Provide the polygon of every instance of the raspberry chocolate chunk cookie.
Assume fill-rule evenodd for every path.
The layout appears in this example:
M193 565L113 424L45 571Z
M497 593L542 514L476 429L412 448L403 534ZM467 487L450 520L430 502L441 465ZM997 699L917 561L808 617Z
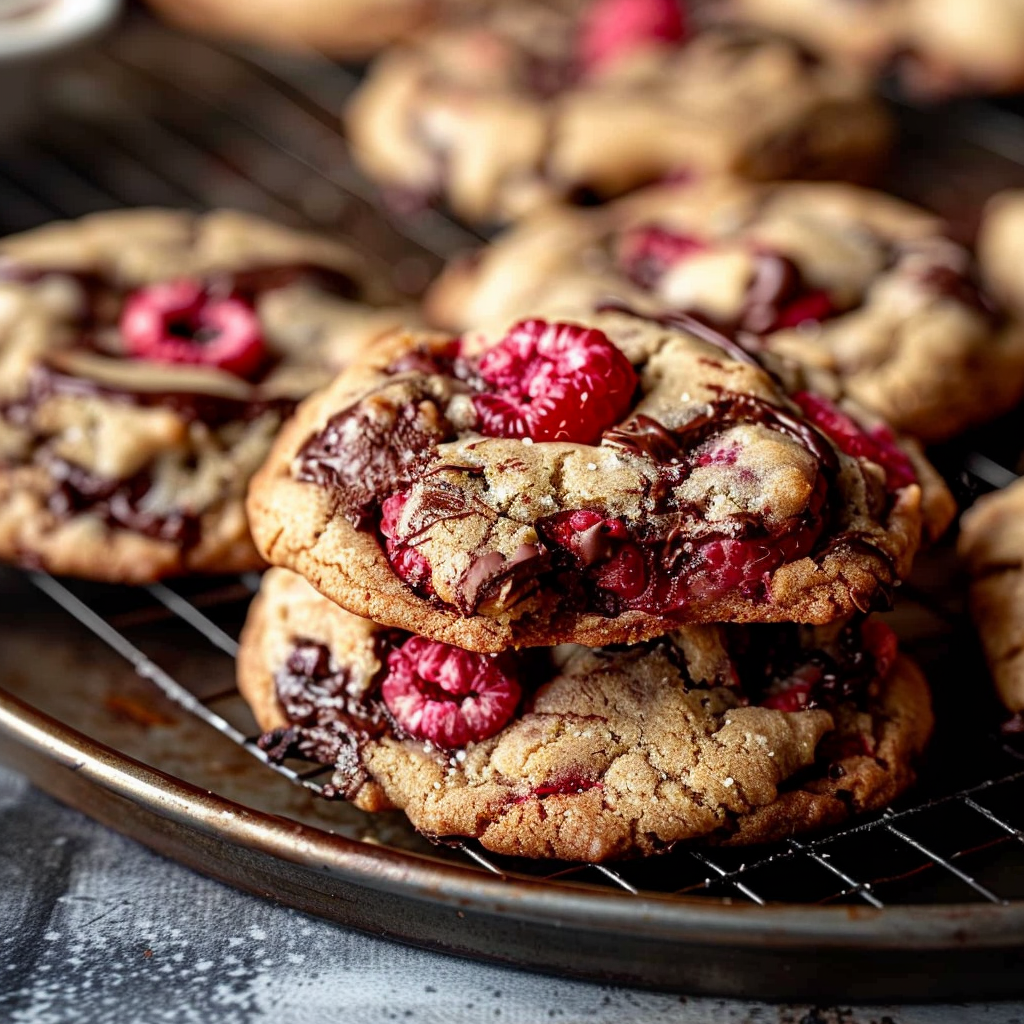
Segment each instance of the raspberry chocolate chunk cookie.
M1024 482L1018 482L1004 490L982 497L962 518L958 550L971 578L970 606L1000 698L1009 709L1018 714L1024 711Z
M189 571L234 572L262 565L250 538L243 507L248 479L266 455L280 424L303 396L330 378L352 355L405 319L387 289L349 248L241 214L141 210L98 214L73 223L60 223L0 242L0 557L58 572L111 581L142 582Z
M489 657L381 627L343 611L285 569L268 572L243 634L238 667L240 687L265 733L260 742L273 758L297 757L336 767L327 795L343 797L370 812L398 806L429 837L471 836L496 853L595 861L662 852L679 841L701 838L736 844L773 840L885 805L909 784L932 725L929 691L917 668L896 653L895 637L883 624L870 621L824 628L692 626L630 649L600 650L574 646Z
M883 194L844 185L808 183L750 186L738 182L653 188L595 210L543 211L515 226L486 249L450 265L428 298L428 316L448 328L457 329L525 313L558 315L616 298L642 310L690 314L726 331L750 351L769 352L799 364L830 397L846 396L871 409L897 429L927 442L940 441L1009 409L1024 395L1024 329L977 286L970 254L944 236L941 222L925 212ZM1017 269L1011 231L1002 229L997 245L993 226L992 276L1002 283ZM1024 284L1016 285L1019 305L1024 307ZM1000 224L1015 216L1008 207Z
M1024 86L1024 2L1020 0L871 0L870 4L848 0L725 0L716 10L740 21L757 24L803 40L820 52L870 72L896 71L906 86L920 94L1011 92Z
M795 43L751 29L723 27L695 33L682 7L673 0L580 0L553 7L520 3L495 6L487 18L434 32L381 58L346 113L353 154L369 175L393 193L423 202L442 198L455 213L473 222L505 222L551 200L603 200L666 177L729 173L755 179L796 177L856 179L869 174L888 144L888 119L859 77L812 57Z
M804 391L790 398L777 382L731 341L693 321L690 330L622 312L605 312L577 322L522 321L495 335L396 334L299 408L250 488L249 511L256 544L269 562L296 570L339 605L376 621L479 652L569 642L593 644L630 643L665 633L682 622L789 621L824 623L885 601L887 590L905 574L921 537L922 495L912 463L886 431L868 433L826 400Z

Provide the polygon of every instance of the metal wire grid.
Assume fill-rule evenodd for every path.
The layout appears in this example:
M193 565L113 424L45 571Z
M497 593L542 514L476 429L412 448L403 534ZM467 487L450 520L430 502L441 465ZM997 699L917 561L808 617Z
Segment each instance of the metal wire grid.
M480 238L434 210L394 222L379 208L374 192L352 167L336 128L337 112L359 78L338 65L230 52L159 29L142 20L88 56L74 75L64 77L46 97L46 130L0 155L0 229L6 232L113 207L155 204L191 207L240 206L288 221L346 231L396 270L396 284L412 292L422 285L439 262ZM558 870L486 854L469 842L452 847L467 861L496 875L597 882L634 894L645 892L768 902L857 902L881 909L889 903L924 901L1004 903L1024 897L1024 833L1016 811L1024 794L1024 755L1011 743L981 737L979 779L813 840L792 840L766 851L687 849L654 860L623 865L568 865ZM44 573L32 572L31 582L177 703L296 784L317 790L327 769L271 764L250 735L217 709L238 696L233 688L201 695L193 680L175 678L128 636L126 615L104 608L114 587L82 593ZM238 642L219 618L255 592L259 577L249 575L229 584L156 584L146 588L151 605L143 614L186 625L194 643L207 644L233 659ZM957 463L972 490L1006 486L1016 475L985 454L968 450ZM903 590L938 630L949 630L950 612L927 591ZM988 120L970 119L988 132L997 119L1018 116L1002 110Z

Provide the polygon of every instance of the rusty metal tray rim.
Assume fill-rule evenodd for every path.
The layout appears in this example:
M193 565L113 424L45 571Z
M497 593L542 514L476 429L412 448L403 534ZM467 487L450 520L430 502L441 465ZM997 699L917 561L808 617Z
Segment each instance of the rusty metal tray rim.
M645 938L685 939L718 945L758 947L769 941L775 946L817 944L883 949L914 945L917 949L992 948L1019 943L1024 931L1024 901L1010 901L1000 906L982 904L897 906L878 909L856 906L807 907L731 904L644 894L639 897L584 885L516 878L514 897L505 880L484 874L468 879L465 870L430 858L352 840L250 808L194 786L95 741L0 689L0 733L97 785L153 813L229 842L365 888L417 901L437 903L549 925L565 921L621 937L623 932L642 932Z

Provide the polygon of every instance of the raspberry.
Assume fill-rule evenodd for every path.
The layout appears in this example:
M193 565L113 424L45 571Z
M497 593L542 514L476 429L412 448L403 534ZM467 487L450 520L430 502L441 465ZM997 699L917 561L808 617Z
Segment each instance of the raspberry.
M858 458L865 458L878 464L885 471L887 488L896 490L917 482L916 474L908 457L898 446L894 435L888 427L880 425L868 432L824 397L808 392L797 392L792 396L810 422L824 432L845 454Z
M861 640L865 650L872 655L875 665L875 678L884 678L892 667L896 659L898 651L898 641L896 635L890 627L880 620L870 619L863 623L861 630Z
M623 238L619 246L618 261L623 272L639 287L649 290L654 288L659 280L670 267L694 254L706 251L709 246L701 240L691 236L677 234L657 226L649 226L628 232Z
M468 652L446 644L414 636L388 655L388 673L382 685L383 700L399 725L415 738L429 740L444 749L457 748L489 738L499 732L512 717L521 697L521 687L503 663L492 657Z
M381 516L380 531L385 539L386 553L394 571L410 588L423 596L430 596L435 592L432 583L432 569L426 557L414 548L396 540L399 521L408 498L407 494L399 492L386 499L381 506Z
M807 664L797 669L790 676L775 687L773 692L760 701L761 706L776 710L791 712L802 710L812 704L814 687L822 680L823 672L819 665Z
M828 292L818 289L809 291L779 308L775 321L770 330L777 330L796 327L806 322L815 322L823 320L835 309Z
M160 362L195 364L212 366L244 378L253 376L265 361L267 355L255 311L239 298L212 298L198 281L178 280L142 288L127 298L119 326L127 351L133 356Z
M702 594L716 594L738 589L745 597L753 596L763 586L766 576L785 559L782 552L768 540L752 540L722 539L707 543L701 550L701 569L702 577L697 588Z
M580 58L585 69L589 72L599 71L622 55L646 44L657 42L680 42L687 34L683 9L679 0L597 0L589 8L580 30L578 46Z
M570 441L585 444L596 444L604 430L620 420L629 409L637 383L636 373L624 355L598 330L534 319L518 322L498 345L484 354L479 363L479 376L496 391L477 395L473 398L481 432L489 436L529 438L536 441Z

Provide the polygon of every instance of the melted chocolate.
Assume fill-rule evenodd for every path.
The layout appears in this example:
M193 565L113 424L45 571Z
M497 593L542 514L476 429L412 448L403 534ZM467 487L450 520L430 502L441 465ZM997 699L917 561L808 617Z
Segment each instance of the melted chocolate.
M437 445L453 436L453 430L425 389L415 400L382 414L368 410L366 400L333 416L322 430L308 438L296 455L295 479L331 489L339 510L358 527L366 526L384 498L407 487L427 468L435 456Z
M948 265L937 264L927 268L922 274L920 280L927 287L973 310L994 323L1000 320L1001 312L971 273L964 273Z
M832 444L822 432L797 416L753 396L742 394L729 394L711 403L682 427L671 431L649 417L639 416L621 426L605 432L601 442L626 449L662 464L678 465L688 468L690 453L708 438L740 422L761 424L795 439L817 458L826 472L833 474L838 470L838 458Z
M305 639L298 639L286 663L275 676L276 696L290 723L289 727L272 731L260 737L259 746L274 760L296 757L336 767L332 788L336 794L351 799L369 777L362 766L360 754L366 743L388 732L401 732L380 700L371 693L354 696L348 691L352 681L350 669L335 664L327 647Z
M161 516L145 510L142 505L153 484L150 475L144 472L124 480L113 480L95 475L80 467L54 457L45 460L46 467L55 481L54 489L48 498L48 510L60 520L83 513L100 517L109 527L126 529L159 540L171 542L186 549L195 545L200 537L200 516L180 510Z
M505 603L507 608L526 598L538 585L537 577L550 568L551 560L549 553L538 544L522 544L510 559L494 551L477 556L457 584L458 603L463 615L473 615L479 606L506 583L510 583L510 593Z
M789 258L778 254L758 253L754 259L754 277L748 289L739 322L740 327L755 334L764 334L770 332L777 322L783 305L803 289L802 276L796 264Z
M345 298L356 298L360 293L359 283L348 274L326 266L300 262L280 265L270 264L237 270L212 272L200 280L209 293L219 298L233 296L253 302L262 293L300 283L307 283L323 291ZM85 298L81 321L83 325L92 326L109 319L119 311L121 299L130 291L117 279L98 270L84 270L57 266L41 267L20 264L12 260L0 261L0 280L34 284L46 277L57 276L71 279L79 286Z
M681 312L671 314L657 315L640 312L627 304L617 300L608 300L600 303L594 308L597 313L615 312L637 317L671 328L683 330L720 349L732 359L757 368L771 375L757 356L723 330L692 314Z

